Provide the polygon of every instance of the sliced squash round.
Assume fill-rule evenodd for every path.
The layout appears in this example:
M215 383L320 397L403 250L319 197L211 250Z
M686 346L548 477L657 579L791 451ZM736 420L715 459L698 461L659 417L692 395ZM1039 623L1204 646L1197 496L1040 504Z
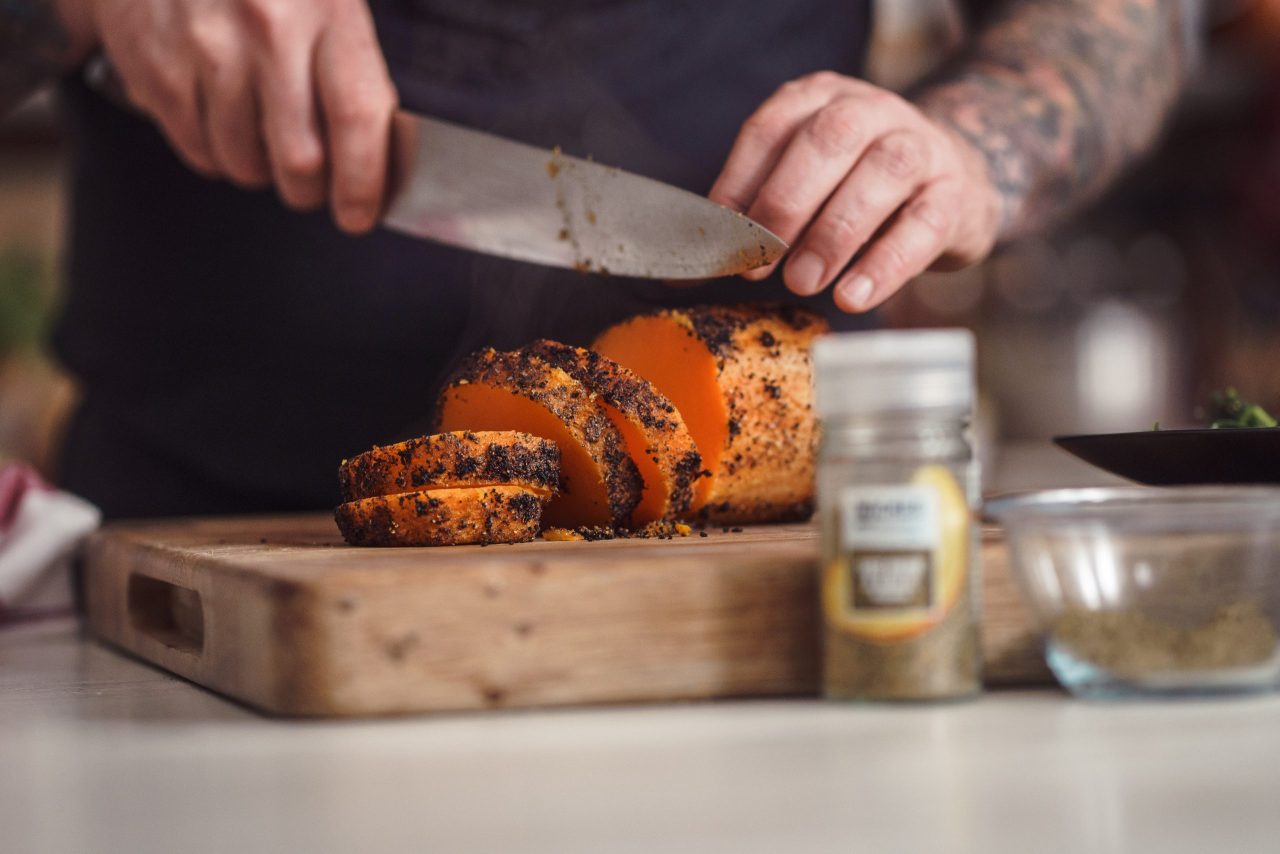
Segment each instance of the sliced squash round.
M468 430L512 430L524 432L553 441L560 450L559 493L549 501L544 516L549 526L622 525L640 500L642 480L628 453L622 435L586 387L563 370L528 352L501 352L489 349L468 356L445 385L438 409L438 431Z
M651 522L675 519L687 513L692 501L694 484L701 474L701 462L693 439L677 408L648 381L615 362L593 351L548 340L541 340L524 349L563 370L596 395L604 411L621 434L628 452L643 481L642 497L628 520L630 527L638 528Z
M373 496L444 488L513 485L550 497L556 491L559 478L559 449L553 441L515 431L456 431L412 439L401 443L374 448L342 463L339 470L339 482L343 500L350 501Z
M440 546L528 542L538 536L544 497L534 491L513 486L493 486L414 491L363 498L342 504L335 510L335 519L345 541L356 546Z

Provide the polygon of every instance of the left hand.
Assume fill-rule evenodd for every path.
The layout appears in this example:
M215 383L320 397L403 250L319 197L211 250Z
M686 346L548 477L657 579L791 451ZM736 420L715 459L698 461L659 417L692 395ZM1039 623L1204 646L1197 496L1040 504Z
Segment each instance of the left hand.
M709 198L746 214L793 245L782 275L788 288L799 295L815 295L835 282L834 301L845 312L861 312L876 307L912 278L931 267L955 269L986 257L999 235L1001 201L981 154L952 129L933 120L907 100L865 82L831 72L816 73L784 85L747 119ZM743 274L758 281L774 272L774 265Z

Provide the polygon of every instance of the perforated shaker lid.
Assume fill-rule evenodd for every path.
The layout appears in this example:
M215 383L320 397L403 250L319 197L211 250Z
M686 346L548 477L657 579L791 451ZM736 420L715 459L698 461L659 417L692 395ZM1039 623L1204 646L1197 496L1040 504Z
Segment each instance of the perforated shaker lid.
M932 409L972 410L975 395L974 386L975 338L967 329L932 329L861 332L828 335L815 342L813 352L817 412L823 417Z

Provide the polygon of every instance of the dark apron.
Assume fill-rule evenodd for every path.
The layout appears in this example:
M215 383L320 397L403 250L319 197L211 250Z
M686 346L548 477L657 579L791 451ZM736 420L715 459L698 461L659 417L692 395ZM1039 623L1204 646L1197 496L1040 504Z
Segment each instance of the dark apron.
M336 465L344 456L424 430L439 384L457 356L483 345L513 347L542 336L580 344L617 319L659 305L783 298L777 282L760 285L732 279L680 291L655 283L593 277L475 255L379 231L359 239L341 235L323 212L302 216L284 209L270 192L251 193L200 178L183 168L151 125L120 110L72 79L62 86L73 146L66 303L54 341L58 354L83 385L84 397L65 439L61 484L101 506L108 517L313 509L336 503ZM710 187L744 118L783 82L816 70L859 71L868 27L867 3L856 0L705 0L680 1L385 0L371 4L404 107L633 170L702 193Z

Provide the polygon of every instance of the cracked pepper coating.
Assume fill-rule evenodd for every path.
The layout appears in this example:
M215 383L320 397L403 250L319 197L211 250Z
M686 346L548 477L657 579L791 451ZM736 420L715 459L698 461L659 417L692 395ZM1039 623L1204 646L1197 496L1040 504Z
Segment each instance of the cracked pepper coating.
M628 450L644 481L643 495L628 521L633 528L655 521L676 519L687 513L693 498L693 485L701 474L701 460L692 437L676 407L649 382L615 362L593 351L543 339L523 349L568 373L597 395L606 412L623 435Z
M697 483L692 510L697 517L720 524L792 521L807 518L812 513L814 468L818 431L813 406L812 366L809 353L813 340L830 329L818 315L793 305L741 305L673 309L633 318L604 331L593 348L652 382L680 410L710 476Z
M459 431L415 438L402 443L375 448L343 462L338 472L343 501L350 501L373 496L442 488L510 485L522 487L546 497L556 492L560 473L559 451L554 442L517 431Z
M619 431L598 403L596 395L565 371L532 354L487 349L468 356L449 379L440 398L437 429L518 430L552 440L559 446L561 461L560 493L549 502L545 514L548 525L570 527L584 524L613 526L624 523L640 500L642 480Z
M359 546L439 546L529 542L539 534L543 501L537 493L514 486L439 489L369 497L341 504L335 511L335 520L346 542Z

